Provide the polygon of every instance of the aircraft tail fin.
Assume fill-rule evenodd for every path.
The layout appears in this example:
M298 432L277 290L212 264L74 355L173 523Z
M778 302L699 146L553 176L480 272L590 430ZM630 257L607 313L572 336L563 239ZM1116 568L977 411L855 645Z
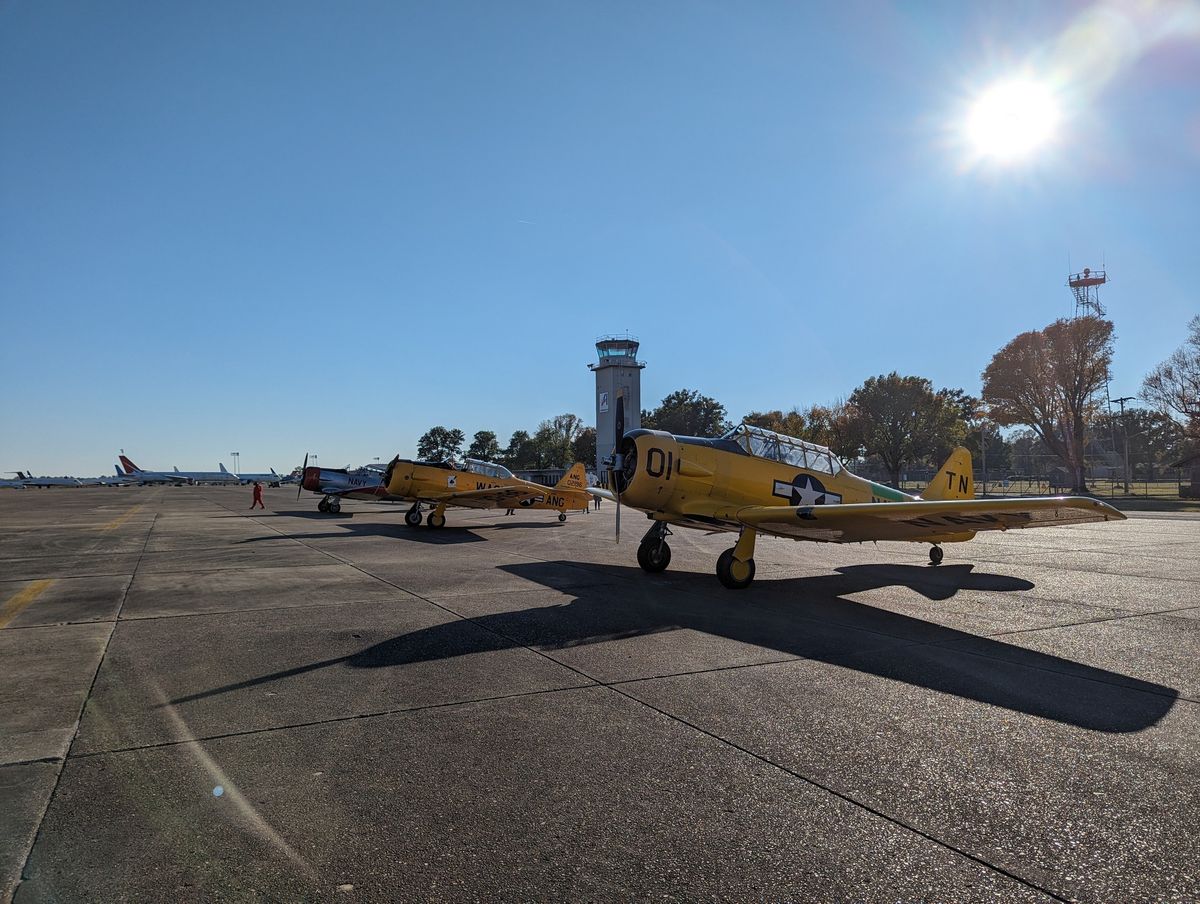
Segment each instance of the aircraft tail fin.
M556 485L554 489L587 491L587 486L586 472L584 464L580 462L576 462L566 473Z
M126 473L134 473L141 470L128 458L124 454L120 454L119 460Z
M173 465L173 469L174 473L179 473L179 470L177 466L178 465L174 466Z
M950 455L946 461L931 480L921 496L923 500L941 500L970 499L975 497L971 454L966 448L958 447Z
M223 463L224 462L219 462L219 469L221 473L225 474L229 473Z
M18 478L22 480L29 479L24 472L18 470L16 473Z

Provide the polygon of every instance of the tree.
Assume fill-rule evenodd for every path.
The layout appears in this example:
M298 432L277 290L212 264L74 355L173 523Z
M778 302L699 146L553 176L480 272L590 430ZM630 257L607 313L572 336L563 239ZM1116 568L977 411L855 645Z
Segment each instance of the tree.
M814 404L801 413L806 422L805 434L801 437L815 443L828 447L841 458L850 459L858 459L861 442L854 418L845 401L839 400L828 406Z
M519 430L513 433L506 449L503 454L503 463L512 470L524 470L536 467L536 451L533 446L532 439L527 431Z
M701 395L698 391L682 389L667 395L653 412L642 411L642 427L661 430L678 435L706 437L717 436L728 430L725 407L713 398Z
M1200 315L1192 319L1189 324L1189 336L1183 345L1147 375L1142 386L1142 398L1163 412L1181 417L1185 420L1189 435L1194 438L1200 438Z
M1093 426L1093 433L1103 438L1106 444L1112 442L1118 455L1123 455L1128 448L1130 473L1135 476L1140 472L1144 479L1154 480L1159 470L1170 465L1186 454L1186 432L1183 425L1165 412L1144 408L1130 407L1123 416L1118 413L1100 414Z
M1084 455L1087 425L1099 411L1099 392L1106 384L1113 351L1113 322L1092 316L1071 319L1060 319L1043 329L1022 333L997 352L983 374L983 397L995 422L1003 426L1020 424L1030 427L1048 447L1066 463L1072 472L1074 492L1087 492Z
M467 456L471 458L490 462L498 460L501 451L494 431L482 430L475 433L471 444L467 451Z
M594 466L597 452L597 436L596 429L592 427L585 427L579 432L572 445L572 459L576 462L582 462L590 468Z
M793 407L789 412L785 413L779 410L764 412L751 412L743 417L743 422L789 436L804 438L807 422L797 407Z
M418 458L429 461L442 461L459 457L461 453L461 448L465 438L463 431L458 429L448 429L442 426L435 426L429 430L419 439L417 451Z
M932 456L948 436L961 436L963 427L959 411L952 402L934 392L930 380L913 376L902 376L894 372L868 379L850 395L848 402L856 432L868 454L879 455L889 473L893 484L898 487L904 465L917 459Z

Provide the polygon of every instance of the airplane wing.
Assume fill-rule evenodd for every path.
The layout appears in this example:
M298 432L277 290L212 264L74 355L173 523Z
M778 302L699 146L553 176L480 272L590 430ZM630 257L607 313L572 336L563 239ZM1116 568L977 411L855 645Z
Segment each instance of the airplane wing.
M587 492L596 497L612 501L615 501L615 494L610 490L600 487L588 487Z
M930 541L969 538L981 530L1003 530L1117 520L1125 520L1126 516L1108 504L1086 497L1044 497L1019 499L975 499L796 506L754 506L738 508L715 506L711 516L721 520L731 520L775 535L826 542L856 542L882 540Z
M528 487L512 486L499 486L492 488L443 493L435 496L422 497L423 501L428 501L475 508L512 507L526 500L531 500L552 493L551 488L545 488L544 492L532 490Z

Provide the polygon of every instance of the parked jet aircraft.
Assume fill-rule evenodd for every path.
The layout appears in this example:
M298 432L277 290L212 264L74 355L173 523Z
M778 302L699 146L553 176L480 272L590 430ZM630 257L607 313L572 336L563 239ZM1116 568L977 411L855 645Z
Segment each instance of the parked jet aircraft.
M639 545L637 560L646 572L660 572L668 566L672 554L665 540L675 525L710 531L740 532L736 545L720 555L715 569L721 583L732 590L747 587L755 577L754 546L758 532L800 540L840 543L891 540L930 543L930 562L936 566L943 559L942 543L968 541L978 532L1125 519L1121 512L1098 500L1081 497L975 499L970 452L956 448L919 498L850 474L830 449L743 423L717 439L694 438L645 429L631 430L618 442L608 490L592 489L593 493L616 501L625 504L645 512L653 523Z
M139 468L122 453L118 458L128 474L136 478L141 484L156 483L189 484L198 483L238 483L236 476L225 470L222 463L218 472L186 471L180 471L176 466L172 472L145 471Z
M470 459L460 466L450 462L424 462L396 458L388 466L382 483L390 497L413 502L405 517L407 525L416 526L421 523L421 504L430 504L434 507L425 520L429 527L440 528L446 524L445 509L449 506L480 508L520 508L559 511L559 521L565 521L567 510L587 511L589 504L585 469L582 463L576 463L553 488L518 478L502 465Z
M16 471L17 477L24 487L46 488L51 487L76 487L83 486L83 482L77 478L71 477L34 477L31 472Z
M19 479L0 479L0 488L23 489L25 488L25 484ZM7 472L10 473L19 473L17 472Z
M222 463L219 466L221 472L236 480L239 484L247 484L255 482L261 482L266 484L270 487L279 487L282 479L273 469L268 473L251 473L243 472L235 474L228 471Z

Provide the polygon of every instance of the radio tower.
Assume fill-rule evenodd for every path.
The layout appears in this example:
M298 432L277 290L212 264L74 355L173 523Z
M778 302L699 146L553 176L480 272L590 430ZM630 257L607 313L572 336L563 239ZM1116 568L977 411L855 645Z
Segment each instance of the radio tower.
M1105 311L1099 297L1099 288L1107 282L1106 270L1095 271L1085 267L1081 272L1069 275L1067 285L1071 290L1075 300L1075 317L1088 316L1104 317Z

